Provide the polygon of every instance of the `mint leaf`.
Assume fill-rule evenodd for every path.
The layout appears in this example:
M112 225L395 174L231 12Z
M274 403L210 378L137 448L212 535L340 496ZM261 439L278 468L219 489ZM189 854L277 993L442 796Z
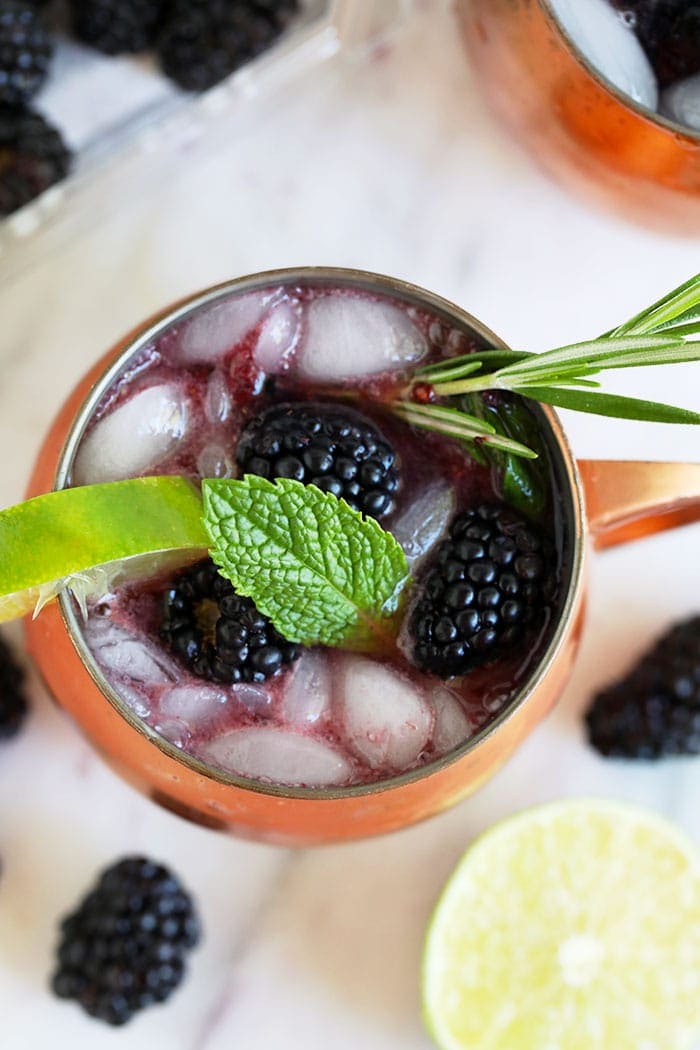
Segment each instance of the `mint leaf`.
M288 640L308 645L317 644L364 651L380 649L387 636L394 637L392 618L399 608L401 594L410 576L405 556L397 541L372 518L365 518L337 497L288 478L272 481L249 474L241 480L205 480L202 485L206 527L212 543L211 557L240 594L248 596Z

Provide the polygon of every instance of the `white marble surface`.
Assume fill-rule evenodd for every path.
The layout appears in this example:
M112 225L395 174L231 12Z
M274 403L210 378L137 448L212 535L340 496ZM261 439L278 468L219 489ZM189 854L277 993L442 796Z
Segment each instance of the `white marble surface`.
M25 734L0 750L0 1043L8 1050L152 1050L283 1050L428 1050L419 1015L417 963L425 920L446 874L477 831L524 805L563 795L593 794L635 800L671 817L700 841L700 760L637 767L605 763L584 746L580 714L596 687L621 670L669 620L697 610L697 525L597 557L593 563L588 623L577 669L556 711L498 776L475 797L439 819L380 840L296 853L229 839L187 824L142 799L107 769L33 681L33 712ZM332 61L254 111L214 156L182 155L157 195L105 200L92 234L12 283L7 260L0 262L0 442L0 504L19 499L35 449L58 403L97 353L147 313L181 294L228 276L286 264L324 263L364 267L405 277L450 297L481 317L511 342L534 350L604 330L700 268L699 242L665 239L590 212L549 184L482 114L445 4L422 2L393 47L374 60ZM193 955L190 979L168 1006L148 1011L123 1031L107 1030L46 992L58 916L71 906L100 865L135 849L172 863L198 896L207 933L204 946ZM700 434L689 429L568 417L570 436L579 455L700 459ZM698 408L700 367L686 366L653 374L623 373L630 390Z

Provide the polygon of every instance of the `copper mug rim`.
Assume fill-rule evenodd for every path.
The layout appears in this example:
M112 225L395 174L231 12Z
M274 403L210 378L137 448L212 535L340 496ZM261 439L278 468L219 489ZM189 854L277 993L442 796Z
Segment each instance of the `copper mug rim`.
M554 629L532 673L501 713L452 752L425 765L376 782L345 787L304 788L270 784L218 770L175 746L139 719L109 683L86 645L74 605L64 592L59 597L59 606L65 629L82 662L104 698L132 728L171 759L200 776L225 785L273 797L314 800L360 797L388 791L420 780L464 758L502 728L527 703L545 678L566 641L583 587L586 531L582 478L558 416L549 406L537 405L536 409L549 427L544 439L558 456L567 491L557 493L569 497L568 518L573 526L567 561L569 582ZM182 299L140 325L91 387L74 418L60 453L53 488L60 489L68 483L76 450L97 404L127 362L167 327L179 323L195 311L229 297L233 293L242 294L275 284L306 283L346 286L387 293L464 326L488 340L493 346L508 349L504 341L469 313L448 300L411 283L367 271L334 267L281 268L231 279Z
M626 108L631 110L652 124L659 126L700 146L700 130L695 130L643 105L620 89L610 80L587 57L563 24L552 6L552 0L535 0L547 18L552 24L569 50L574 54L578 62L596 82Z

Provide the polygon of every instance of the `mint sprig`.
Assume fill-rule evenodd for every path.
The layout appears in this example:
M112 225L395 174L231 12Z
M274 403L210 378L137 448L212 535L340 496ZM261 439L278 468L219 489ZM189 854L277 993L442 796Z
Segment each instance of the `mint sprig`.
M212 544L211 557L240 594L253 598L256 605L288 640L307 645L319 644L361 651L379 651L396 636L396 616L409 575L406 558L397 541L372 518L365 518L337 497L290 479L277 479L274 483L253 474L238 480L205 480L202 486L205 512L204 521Z
M393 412L418 427L451 434L459 439L515 456L533 456L533 450L496 426L485 434L482 416L463 409L464 403L473 405L473 397L487 391L508 391L561 408L621 418L679 424L700 424L699 412L646 400L605 393L593 377L608 370L700 361L700 275L695 276L628 321L597 339L565 345L537 355L521 351L483 350L419 368L406 392L406 399L392 403ZM445 423L445 412L451 413L449 431Z

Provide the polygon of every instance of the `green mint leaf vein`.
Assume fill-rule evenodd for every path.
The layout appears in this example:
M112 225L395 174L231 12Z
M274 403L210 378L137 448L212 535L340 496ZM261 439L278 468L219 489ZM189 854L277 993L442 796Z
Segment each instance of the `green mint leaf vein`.
M202 485L205 512L204 521L212 544L211 557L240 594L250 597L288 640L307 645L317 644L366 651L381 648L386 639L395 635L395 618L409 575L407 561L397 541L372 518L366 518L333 495L286 478L274 482L249 474L241 480L205 480Z

